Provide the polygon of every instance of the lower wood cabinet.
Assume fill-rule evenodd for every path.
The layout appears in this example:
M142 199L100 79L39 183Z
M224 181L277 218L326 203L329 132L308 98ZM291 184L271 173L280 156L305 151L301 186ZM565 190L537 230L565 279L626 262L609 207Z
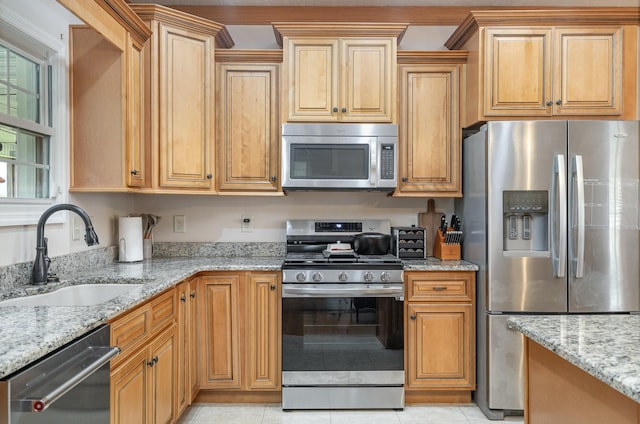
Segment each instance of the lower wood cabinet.
M245 272L235 273L221 272L199 276L199 298L198 305L200 326L199 340L201 364L200 389L235 389L239 391L281 391L281 350L280 346L281 328L280 272Z
M197 277L189 280L182 282L176 287L178 300L177 311L177 338L178 342L177 355L177 407L179 417L192 402L197 394L199 387L198 365L196 352L197 342L196 338L197 318Z
M407 402L433 401L440 402L467 402L471 400L471 391L475 390L475 271L453 271L433 272L411 271L405 273L406 290L405 311L406 332L405 357Z
M111 323L111 344L121 348L121 353L111 362L111 424L126 424L137 423L160 424L174 423L178 417L176 396L177 390L177 371L178 333L176 327L176 290L171 289L130 312L119 317Z
M176 327L173 325L155 338L148 346L141 349L126 359L115 369L111 373L111 424L145 423L156 424L174 423L177 418L175 399L176 385L176 355L177 345Z

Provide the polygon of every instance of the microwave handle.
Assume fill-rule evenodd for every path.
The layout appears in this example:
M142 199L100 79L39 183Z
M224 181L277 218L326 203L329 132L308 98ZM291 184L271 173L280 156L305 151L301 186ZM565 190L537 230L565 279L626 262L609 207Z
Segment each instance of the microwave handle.
M378 151L381 149L378 149L379 139L376 138L374 142L369 145L371 150L370 155L371 164L370 168L369 183L371 187L375 187L377 182L379 178L378 171Z

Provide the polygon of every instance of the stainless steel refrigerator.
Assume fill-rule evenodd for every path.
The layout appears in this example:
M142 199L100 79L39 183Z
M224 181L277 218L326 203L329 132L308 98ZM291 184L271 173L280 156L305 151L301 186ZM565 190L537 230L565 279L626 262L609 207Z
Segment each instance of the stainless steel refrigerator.
M506 320L514 314L593 313L637 313L640 309L640 288L639 147L639 121L517 121L488 123L463 142L463 198L456 200L456 213L462 217L464 234L463 258L480 266L477 281L477 386L475 401L489 418L497 419L524 408L523 335L507 329Z

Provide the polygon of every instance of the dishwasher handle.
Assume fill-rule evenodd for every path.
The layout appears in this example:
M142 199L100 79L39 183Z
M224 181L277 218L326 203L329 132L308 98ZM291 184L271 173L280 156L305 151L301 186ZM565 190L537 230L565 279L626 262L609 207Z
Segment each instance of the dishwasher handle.
M79 354L76 358L79 358L84 355L92 355L96 354L86 351L94 350L100 353L105 352L90 363L79 372L76 373L61 384L50 391L46 394L37 398L23 399L19 402L23 404L23 410L27 410L33 412L41 412L45 410L68 392L110 361L114 357L121 352L118 347L96 347L94 346Z

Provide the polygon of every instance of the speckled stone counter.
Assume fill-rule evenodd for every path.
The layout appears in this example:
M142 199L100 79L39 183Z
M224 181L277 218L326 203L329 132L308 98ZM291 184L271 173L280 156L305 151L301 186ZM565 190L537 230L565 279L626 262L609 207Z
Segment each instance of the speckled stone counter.
M60 273L63 280L59 283L51 283L44 286L12 285L0 292L1 299L44 293L65 286L83 284L143 284L142 288L137 288L108 302L92 306L68 307L40 307L14 306L0 307L0 379L10 374L104 323L123 312L141 303L164 290L197 273L205 271L276 271L281 269L284 256L195 256L199 253L216 253L222 250L216 246L214 252L210 246L196 246L199 250L195 252L193 246L184 244L180 249L167 244L157 253L169 255L188 252L194 256L186 257L159 257L135 263L121 263L101 264L95 268L84 266L85 272L68 274ZM444 261L434 258L404 261L405 270L440 271L475 271L478 267L465 261ZM264 251L255 249L248 253L260 253Z
M442 260L432 257L427 257L429 258L418 260L403 260L404 270L409 271L478 271L478 266L472 263L461 260Z
M203 271L279 271L282 266L283 257L195 257L193 258L156 258L136 263L115 263L89 270L80 274L69 275L59 283L54 283L39 287L29 286L14 288L3 293L3 297L13 297L30 294L44 293L64 286L80 284L123 283L144 285L104 303L92 306L68 307L40 307L14 306L0 307L0 378L4 377L58 348L125 311L139 304L190 276Z
M508 318L508 326L523 333L527 337L551 351L601 381L634 400L640 403L640 315L546 315L544 316L517 316Z

